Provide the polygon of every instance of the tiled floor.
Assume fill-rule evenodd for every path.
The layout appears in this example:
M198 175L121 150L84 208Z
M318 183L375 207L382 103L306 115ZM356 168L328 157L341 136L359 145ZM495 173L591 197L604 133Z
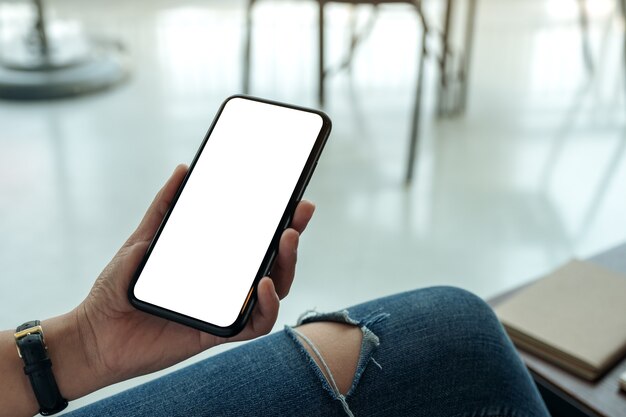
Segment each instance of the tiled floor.
M330 80L327 110L334 122L334 131L306 196L318 205L316 216L301 244L297 282L282 308L277 328L308 308L333 309L394 292L438 284L460 285L486 298L524 282L574 256L587 256L626 240L626 91L623 50L623 25L609 0L590 1L594 74L588 74L583 63L575 0L480 0L468 108L463 117L438 121L434 114L436 68L432 62L428 65L417 179L409 189L401 185L414 83L417 24L411 9L401 5L382 9L374 30L357 55L352 74L343 73ZM28 319L47 317L73 308L86 294L96 276L137 223L154 194L176 164L190 161L221 100L240 89L244 1L131 2L89 2L61 0L54 2L53 16L81 20L90 32L120 38L127 45L133 77L122 86L101 94L54 102L0 102L0 327L9 328ZM316 10L313 2L265 1L255 11L253 94L306 105L315 105L316 49ZM344 31L349 9L332 5L328 10L330 61L337 62L346 43ZM10 2L0 5L0 19L19 19L24 5ZM91 398L120 389L116 386ZM369 12L359 11L362 22Z

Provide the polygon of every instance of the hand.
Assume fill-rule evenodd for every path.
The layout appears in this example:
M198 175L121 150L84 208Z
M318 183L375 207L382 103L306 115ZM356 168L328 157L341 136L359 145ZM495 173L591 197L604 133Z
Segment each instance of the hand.
M136 231L129 238L98 278L88 296L74 312L81 329L80 337L85 348L87 362L94 373L93 377L101 381L103 386L168 367L213 346L229 341L247 340L269 333L276 321L280 300L288 294L294 277L299 237L311 218L314 210L313 204L304 201L299 204L295 212L291 227L283 232L279 245L278 256L270 277L263 277L258 286L258 302L244 330L235 337L227 339L211 335L137 310L131 306L127 298L127 292L131 279L147 249L187 171L187 167L182 165L177 167L171 177L157 195Z

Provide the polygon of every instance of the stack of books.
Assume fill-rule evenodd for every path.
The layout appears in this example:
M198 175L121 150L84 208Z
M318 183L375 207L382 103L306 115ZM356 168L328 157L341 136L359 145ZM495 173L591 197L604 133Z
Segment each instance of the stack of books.
M589 262L573 260L555 271L516 293L511 297L496 307L496 312L512 340L519 348L555 364L587 380L593 381L599 378L626 354L626 277Z

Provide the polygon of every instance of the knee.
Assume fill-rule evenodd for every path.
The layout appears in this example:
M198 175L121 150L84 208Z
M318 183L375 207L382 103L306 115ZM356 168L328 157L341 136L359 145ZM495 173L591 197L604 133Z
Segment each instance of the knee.
M491 307L479 297L468 291L459 288L442 286L423 289L413 293L411 299L411 314L404 317L409 321L408 325L415 330L415 337L423 340L427 340L436 347L444 350L455 349L471 349L476 346L485 349L496 346L506 349L510 348L510 342ZM465 343L451 343L452 340Z
M418 308L425 304L428 309L434 313L444 318L481 321L485 320L489 322L498 321L491 307L482 299L476 295L466 290L460 288L448 286L438 286L424 289L419 298Z
M536 392L529 375L522 361L491 307L482 299L468 291L451 287L432 287L424 290L415 300L415 309L411 319L413 331L404 348L413 349L415 360L414 366L428 375L441 375L441 384L447 384L449 380L468 381L484 380L486 384L498 385L500 393L536 400ZM459 388L471 393L477 398L487 395L479 385L466 384Z

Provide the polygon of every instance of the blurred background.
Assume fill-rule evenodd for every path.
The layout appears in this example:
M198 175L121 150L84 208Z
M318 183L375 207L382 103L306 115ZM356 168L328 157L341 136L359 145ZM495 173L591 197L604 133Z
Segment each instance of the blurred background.
M332 310L396 292L432 285L457 285L488 298L533 279L575 256L585 258L626 240L626 105L624 13L622 0L423 0L420 8L408 3L372 5L325 4L324 11L324 109L333 120L333 132L305 196L317 204L317 212L301 242L297 277L290 295L282 304L277 330L307 309ZM29 320L68 312L85 297L98 274L136 226L153 197L178 163L190 163L221 102L229 95L247 90L252 95L320 108L319 67L319 3L313 0L248 0L108 1L49 0L43 3L49 48L43 61L36 1L2 0L0 4L0 127L0 327L6 330ZM71 404L73 408L152 377L116 385ZM408 161L414 161L412 179L407 181ZM224 350L220 347L190 361ZM74 88L66 80L80 80Z

